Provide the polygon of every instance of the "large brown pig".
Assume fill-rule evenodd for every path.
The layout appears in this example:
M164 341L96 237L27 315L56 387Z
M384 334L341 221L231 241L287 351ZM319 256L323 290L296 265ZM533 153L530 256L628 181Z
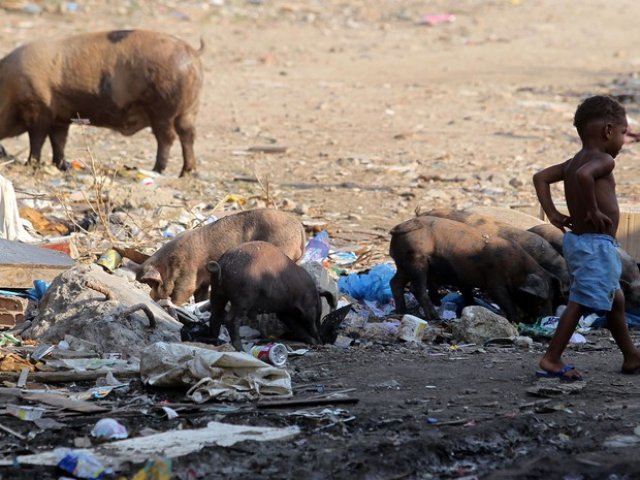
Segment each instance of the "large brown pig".
M625 297L625 306L627 310L635 310L640 309L640 270L637 261L632 257L623 249L619 247L618 252L621 260L622 266L620 285ZM545 239L562 255L563 232L552 224L541 224L529 229L529 231L538 235Z
M304 252L306 235L302 224L290 214L270 209L257 209L242 212L224 217L213 223L183 233L163 246L140 265L136 277L138 281L148 284L151 288L151 297L155 300L170 298L175 305L182 305L194 294L197 300L204 300L210 283L210 277L207 267L208 262L218 260L229 249L248 241L259 240L267 241L278 247L284 254L294 261L300 259Z
M570 279L565 260L545 239L526 230L514 227L506 223L498 221L489 216L463 210L442 208L429 211L423 214L425 215L440 217L460 222L476 228L484 233L502 238L518 244L522 248L547 271L557 277L561 283L561 292L563 296L568 293Z
M438 318L427 291L434 295L440 286L454 286L459 287L468 305L473 302L472 288L479 288L487 293L501 308L510 320L531 320L540 315L552 314L552 284L559 281L544 269L526 252L518 245L502 238L481 233L476 229L459 222L431 216L419 216L398 225L391 230L390 254L397 266L397 271L390 283L398 312L406 310L403 294L405 286L410 282L412 291L428 319Z
M198 52L179 39L162 33L140 30L123 30L78 35L59 40L40 40L18 48L0 60L0 139L28 132L30 146L29 163L39 163L43 144L48 136L51 143L54 163L60 169L67 168L64 153L70 123L75 119L87 119L91 125L113 129L125 135L131 135L150 125L157 142L157 152L154 170L160 173L166 168L169 152L177 134L180 140L184 160L181 176L196 169L194 153L195 123L202 80L202 68L199 56L204 46Z
M310 274L304 269L296 264L271 243L259 241L245 243L224 253L218 262L210 261L207 266L211 276L211 310L210 325L212 337L217 339L223 319L228 329L232 344L240 352L241 344L238 327L249 318L254 317L259 313L275 313L279 318L299 340L312 344L320 343L320 324L322 309L320 297L324 295L334 309L335 299L331 293L318 288ZM230 303L229 313L225 313L226 303Z

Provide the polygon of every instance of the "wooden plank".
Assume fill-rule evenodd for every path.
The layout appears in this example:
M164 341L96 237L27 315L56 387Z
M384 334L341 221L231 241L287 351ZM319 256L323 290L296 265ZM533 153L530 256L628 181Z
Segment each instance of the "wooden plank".
M50 281L69 268L75 265L75 261L63 253L18 242L0 239L0 288L31 288L35 279Z

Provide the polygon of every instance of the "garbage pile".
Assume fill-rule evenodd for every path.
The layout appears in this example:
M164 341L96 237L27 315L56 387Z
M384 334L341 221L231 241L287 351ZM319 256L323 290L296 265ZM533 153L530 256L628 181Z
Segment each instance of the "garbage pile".
M79 244L65 236L72 248L55 251L35 237L45 233L51 238L68 232L30 212L31 227L9 202L6 217L4 258L0 253L0 268L6 272L0 292L0 322L6 329L0 336L0 394L6 398L6 415L37 428L36 434L0 423L0 429L19 441L67 427L70 416L92 416L92 423L83 427L86 435L77 437L73 446L26 454L22 451L0 460L5 465L53 466L77 478L99 478L118 471L128 462L146 464L134 478L169 478L172 459L213 444L228 445L248 439L260 441L291 438L300 432L298 427L269 428L212 422L201 428L176 428L166 432L130 432L121 414L136 412L175 422L194 409L228 413L245 408L287 408L359 402L346 391L320 392L304 399L295 394L290 365L295 356L314 355L317 349L358 349L380 344L445 353L467 348L480 352L490 345L506 345L512 348L531 348L538 340L550 337L557 326L557 315L538 318L535 323L515 325L505 318L501 309L480 291L475 291L473 305L467 305L460 291L440 288L436 319L425 320L425 313L410 292L403 293L408 313L398 315L389 283L397 271L394 263L367 259L368 248L335 248L327 225L313 225L309 239L296 218L278 211L283 226L295 219L285 243L276 243L277 232L258 228L256 218L273 214L257 208L239 215L229 210L211 208L207 215L180 216L155 231L162 249L142 253L135 240L143 231L125 227L127 215L117 215L124 227L112 242L101 241L99 250L84 250L73 259L69 255ZM324 347L301 344L295 333L274 311L245 312L238 329L242 347L239 352L231 345L228 318L234 306L223 307L219 332L212 327L212 297L205 296L211 277L192 262L216 262L224 252L202 254L202 237L210 243L213 234L217 244L231 250L235 243L270 239L312 278L316 288L330 294L317 298L321 310L318 337ZM338 409L325 414L303 410L298 415L317 415L331 424L348 422L356 417ZM603 319L593 315L583 318L572 343L586 343L583 333L602 325ZM157 402L149 392L160 390L177 396L174 402ZM248 217L253 229L225 227ZM240 205L237 195L222 202L228 206ZM25 237L34 225L39 225L33 236ZM272 217L264 225L274 225Z

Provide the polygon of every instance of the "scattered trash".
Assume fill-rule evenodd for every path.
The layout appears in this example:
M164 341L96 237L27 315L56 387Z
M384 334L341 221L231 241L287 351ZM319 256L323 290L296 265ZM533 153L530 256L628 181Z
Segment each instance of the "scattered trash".
M101 255L98 259L96 263L104 268L107 272L113 273L122 263L122 257L119 252L114 249L109 249Z
M603 446L607 448L621 448L636 447L640 445L640 436L636 435L626 435L619 434L608 437L603 443Z
M439 13L435 14L427 14L422 16L419 23L423 25L432 26L445 23L451 23L455 21L457 17L453 14L445 13Z
M246 353L236 352L222 352L176 343L167 343L159 342L148 347L142 351L140 373L145 384L161 387L191 387L186 396L196 403L202 403L213 399L234 401L251 399L263 395L292 395L291 380L286 370L271 366Z
M133 476L131 480L171 480L172 476L172 463L170 458L155 458L157 459L147 461L144 467Z
M33 237L25 230L22 219L20 217L15 193L12 182L0 175L0 239L4 239L8 241L15 241L32 243L38 240ZM2 285L5 287L12 285Z
M33 421L41 418L45 412L45 408L25 406L7 405L6 409L9 414L22 420L27 421Z
M73 474L79 478L96 479L108 472L103 465L116 471L120 470L127 463L142 463L162 452L167 458L177 458L200 450L206 446L215 445L229 447L239 442L251 440L252 441L269 442L288 439L300 433L299 427L291 426L283 428L267 427L260 427L249 425L235 425L217 422L209 422L206 428L174 430L151 435L110 442L92 449L82 450L60 449L29 455L18 455L14 459L0 460L0 466L11 466L16 462L21 465L64 465L63 470Z
M60 448L53 451L53 455L56 460L57 467L63 471L71 474L78 478L94 480L102 479L104 475L108 473L100 462L91 452L84 450L75 451L67 448Z
M409 314L405 314L401 320L398 332L398 338L407 342L421 342L424 331L428 324L428 322Z
M253 346L250 350L251 355L260 360L278 367L282 367L286 364L288 356L287 348L283 344L277 343L272 343L262 346Z
M91 431L91 435L96 438L102 440L113 440L124 439L128 437L128 432L125 426L120 423L116 420L111 418L103 418L97 422Z
M390 263L384 263L375 266L366 272L362 273L355 273L345 276L339 278L338 283L341 292L345 293L358 300L365 300L376 301L380 304L386 304L392 299L391 289L388 283L395 274L395 267Z
M555 316L547 316L538 319L535 323L530 325L520 323L517 328L521 334L530 336L536 338L551 338L553 335L558 325L559 317ZM570 343L576 344L587 343L586 339L580 332L588 332L591 328L594 317L588 316L590 317L581 317L578 326L577 331L573 333L570 339ZM585 324L590 326L585 326Z
M330 249L329 236L328 232L323 230L314 237L310 239L307 243L303 257L299 263L317 262L321 262L327 258Z

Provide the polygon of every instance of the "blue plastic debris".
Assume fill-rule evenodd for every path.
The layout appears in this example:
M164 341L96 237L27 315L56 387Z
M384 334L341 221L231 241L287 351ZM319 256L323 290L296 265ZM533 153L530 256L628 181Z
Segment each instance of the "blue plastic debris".
M391 300L392 296L389 280L395 275L396 269L391 263L383 263L375 266L365 273L355 273L338 278L338 286L341 292L345 293L358 300L363 300L376 301L381 304L386 304Z

